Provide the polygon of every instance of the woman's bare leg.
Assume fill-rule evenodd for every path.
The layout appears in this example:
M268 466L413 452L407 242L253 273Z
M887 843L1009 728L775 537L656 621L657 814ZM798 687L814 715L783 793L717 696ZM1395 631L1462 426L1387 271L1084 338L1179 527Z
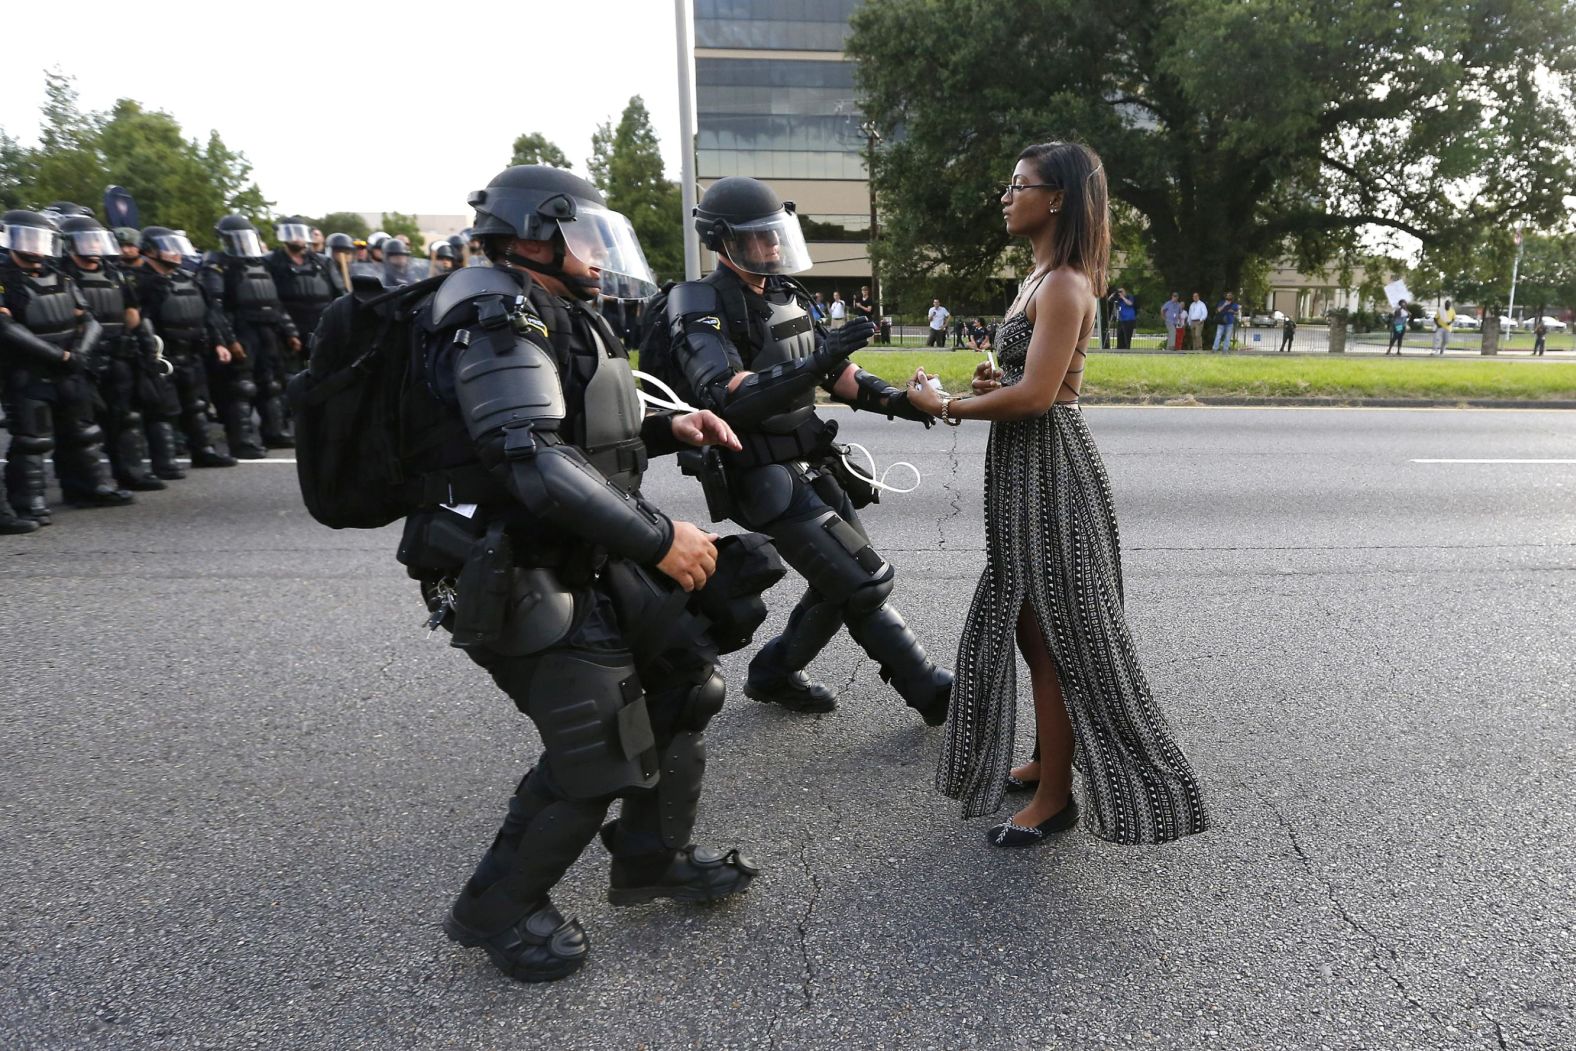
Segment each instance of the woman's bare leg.
M1029 667L1035 708L1040 757L1038 763L1015 769L1013 774L1027 780L1039 777L1039 785L1032 800L1011 818L1019 826L1034 826L1042 823L1066 807L1072 783L1073 736L1054 660L1047 648L1032 606L1026 601L1020 611L1017 626L1017 644ZM1018 771L1030 771L1029 778Z

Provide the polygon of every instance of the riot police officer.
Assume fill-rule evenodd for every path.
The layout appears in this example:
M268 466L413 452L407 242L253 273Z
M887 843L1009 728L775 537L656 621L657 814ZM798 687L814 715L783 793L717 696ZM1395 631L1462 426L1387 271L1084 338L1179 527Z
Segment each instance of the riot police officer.
M209 391L207 359L222 367L231 361L230 336L225 319L183 263L195 250L187 238L166 227L148 226L141 232L141 262L136 269L138 297L143 315L163 342L163 352L173 369L165 397L144 407L154 422L148 430L151 458L158 477L169 479L184 476L175 461L175 424L179 426L188 446L193 468L215 468L236 466L236 458L216 450L208 428Z
M284 308L271 273L264 264L262 242L251 222L241 215L229 215L220 220L214 229L221 242L221 251L209 253L197 277L205 292L224 314L229 328L231 361L218 365L211 358L210 388L226 432L231 454L244 459L260 459L266 455L265 448L293 448L283 399L286 353L298 353L303 348L294 322ZM261 421L261 436L252 419L254 403Z
M309 338L316 328L322 312L338 294L332 281L330 263L310 247L312 228L304 218L291 217L276 224L276 239L279 243L266 258L265 264L273 278L280 300L293 323L299 338ZM286 373L293 375L301 366L290 354L283 357Z
M386 286L395 287L411 283L418 278L412 264L410 248L400 238L390 237L383 241L382 248L384 259L381 280Z
M336 232L329 235L326 242L329 259L327 273L335 298L347 294L351 288L351 268L354 263L357 250L355 241L349 234ZM301 330L308 334L315 329L315 324L312 330Z
M750 178L727 177L710 186L695 212L695 224L706 246L718 254L719 268L702 281L679 283L669 293L666 307L673 358L697 406L717 412L737 430L744 449L721 454L735 522L770 535L785 559L809 584L783 631L752 659L745 694L799 711L825 712L836 707L835 693L809 680L804 670L842 625L881 668L881 674L930 726L943 724L950 700L952 673L934 666L887 598L894 584L894 568L875 551L838 476L832 446L836 426L817 417L814 401L817 385L855 408L930 424L932 418L909 405L904 391L846 361L849 352L866 344L875 328L864 318L827 333L810 316L808 295L786 276L809 268L810 260L792 203L785 204L767 185Z
M102 432L94 420L95 392L88 377L103 332L77 286L53 264L61 254L61 234L51 219L30 210L10 210L2 216L8 248L0 272L3 308L0 312L0 356L11 438L5 474L8 497L17 516L46 525L53 519L46 498L45 455L53 451L58 479L67 502L77 506L116 506L132 503L132 495L111 485L101 462Z
M431 248L430 272L433 274L450 272L456 268L456 252L452 243L448 241L442 241L437 243Z
M607 209L594 186L568 172L542 165L507 168L469 199L495 268L458 269L429 297L416 319L426 336L413 374L425 377L421 407L408 409L409 447L428 450L414 469L436 479L430 509L408 518L401 558L422 584L435 623L449 624L454 639L537 725L545 751L510 800L508 816L445 921L451 939L484 949L501 970L525 982L558 979L580 967L588 947L583 929L557 912L547 893L594 838L614 797L624 799L620 818L600 829L613 858L609 901L618 906L653 900L709 901L743 892L757 871L747 857L690 843L704 766L703 730L724 701L724 686L715 665L722 628L733 618L743 646L766 613L753 586L745 614L717 607L729 552L748 550L742 541L726 548L691 523L672 520L642 497L639 486L648 455L706 443L738 444L727 426L710 413L645 416L621 344L593 308L603 280L622 273L650 284L650 274L626 218ZM324 339L343 309L337 303L325 320Z
M112 261L120 259L120 247L113 236L89 215L73 215L60 222L66 251L63 269L73 278L103 331L93 373L104 408L100 415L113 475L119 487L137 492L166 489L164 482L147 470L148 448L141 397L150 385L146 378L160 369L158 349L151 330L144 330L132 279Z

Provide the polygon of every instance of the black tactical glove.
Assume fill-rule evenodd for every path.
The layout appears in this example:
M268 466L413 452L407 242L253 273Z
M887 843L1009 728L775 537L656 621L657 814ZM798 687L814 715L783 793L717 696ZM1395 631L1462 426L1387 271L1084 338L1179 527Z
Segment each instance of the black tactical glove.
M868 319L859 319L846 323L843 328L829 332L814 355L818 370L828 373L845 361L853 352L868 345L875 332L875 324Z
M934 417L912 405L909 400L909 392L905 389L888 395L884 409L888 416L919 422L927 429L933 426L936 421Z

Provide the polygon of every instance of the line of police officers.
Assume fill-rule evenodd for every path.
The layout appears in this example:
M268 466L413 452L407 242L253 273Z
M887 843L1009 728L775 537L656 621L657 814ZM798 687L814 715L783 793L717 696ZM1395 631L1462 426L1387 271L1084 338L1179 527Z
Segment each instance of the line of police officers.
M484 267L462 267L408 309L414 331L400 428L421 505L407 517L398 557L418 583L429 614L537 726L543 754L514 790L501 826L443 922L450 939L482 949L503 972L527 982L562 978L583 965L590 943L579 922L558 912L548 894L598 834L611 855L610 903L711 902L744 892L760 869L739 851L692 843L705 767L704 730L725 700L718 655L747 646L766 615L761 595L791 564L808 583L784 630L751 660L746 694L796 711L829 712L837 697L804 670L843 626L881 667L882 676L930 726L946 720L953 677L932 663L889 602L896 571L873 547L838 470L835 424L816 412L816 387L857 409L932 425L900 390L848 361L874 332L863 319L832 333L812 320L809 298L791 276L810 265L794 208L754 179L722 179L705 193L694 222L721 265L706 280L675 285L651 318L690 411L644 410L623 342L596 308L599 299L648 297L656 287L631 226L588 182L554 167L513 166L470 197ZM281 246L265 257L255 230L239 216L218 224L223 247L192 275L182 266L192 247L175 231L144 229L133 276L106 262L112 242L89 216L73 216L69 233L35 212L4 216L10 243L2 349L13 430L12 506L27 519L45 518L40 456L58 436L57 466L68 500L114 504L130 498L97 474L86 377L95 377L115 449L129 431L148 435L154 479L140 473L134 439L125 437L114 476L125 483L175 477L172 445L151 428L179 422L197 464L234 463L206 442L203 411L210 392L233 453L250 457L291 440L278 393L304 337L346 341L369 285L355 280L399 260L398 241L357 260L355 243L329 238L327 259L310 251L306 224L280 223ZM649 457L700 454L711 514L752 531L725 538L663 513L639 489ZM100 367L96 346L115 320L122 368ZM63 236L73 278L54 265Z
M195 468L227 467L294 444L283 395L286 380L303 366L305 345L327 306L349 290L354 275L364 273L393 286L424 277L404 242L380 232L363 243L337 232L317 252L306 220L289 218L276 225L277 247L266 252L255 227L241 215L226 216L215 227L220 249L201 257L184 233L159 226L108 232L85 206L57 201L41 211L12 210L0 217L0 400L11 437L0 495L0 534L26 534L51 523L44 459L52 453L63 499L77 507L121 506L133 502L132 492L159 490L185 475L177 459L184 450ZM430 265L441 272L463 256L464 240L437 245ZM210 418L221 423L227 452L220 451L210 433Z

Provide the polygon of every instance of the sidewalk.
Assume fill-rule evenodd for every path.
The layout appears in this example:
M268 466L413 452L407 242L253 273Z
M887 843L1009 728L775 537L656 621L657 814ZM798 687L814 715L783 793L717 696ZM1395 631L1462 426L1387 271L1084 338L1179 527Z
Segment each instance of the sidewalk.
M1529 349L1500 350L1496 356L1481 355L1478 333L1454 335L1445 356L1451 359L1530 362L1535 364L1576 363L1576 350L1572 350L1570 336L1564 336L1560 344L1550 339L1545 357L1532 357ZM1268 328L1248 328L1237 333L1232 356L1279 356L1280 330ZM1296 331L1289 355L1328 355L1328 329L1311 327ZM1146 354L1165 353L1163 333L1134 333L1132 350L1099 347L1097 339L1091 339L1089 351L1118 354ZM1387 343L1384 333L1362 333L1355 336L1349 334L1344 353L1349 356L1384 356ZM1432 353L1432 333L1410 333L1403 344L1403 357L1429 357ZM1175 354L1214 354L1207 349L1203 351L1169 351Z

